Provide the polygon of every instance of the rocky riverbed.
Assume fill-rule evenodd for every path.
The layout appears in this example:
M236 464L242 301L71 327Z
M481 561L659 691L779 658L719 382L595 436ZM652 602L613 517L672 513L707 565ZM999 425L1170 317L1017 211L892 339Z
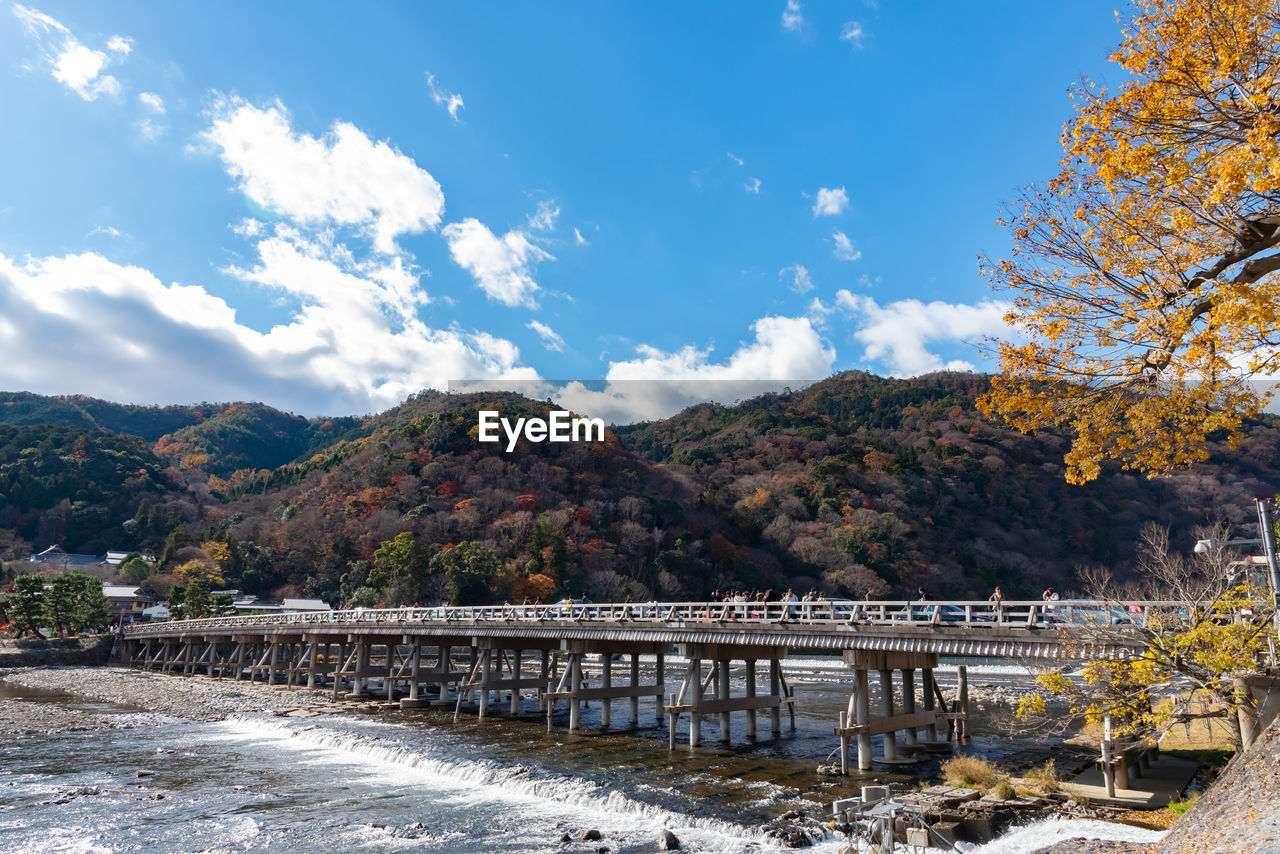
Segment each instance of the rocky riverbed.
M19 668L0 670L0 683L131 707L148 714L136 715L112 714L22 699L0 699L0 724L6 732L79 730L142 725L155 719L155 715L205 721L222 719L232 714L259 712L277 713L296 710L335 711L329 698L318 692L299 689L288 691L256 683L186 679L119 668L87 667L60 668Z

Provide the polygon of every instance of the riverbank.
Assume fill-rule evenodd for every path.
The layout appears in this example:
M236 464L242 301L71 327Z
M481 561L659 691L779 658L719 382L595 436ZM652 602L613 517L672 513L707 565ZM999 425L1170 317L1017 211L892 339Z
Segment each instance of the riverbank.
M287 692L259 683L214 681L145 673L124 668L94 667L51 668L33 667L0 669L0 682L20 687L131 707L155 715L202 721L222 720L234 714L273 713L296 709L309 709L331 713L342 709L320 692L297 689ZM0 701L0 722L7 723L17 731L32 729L48 732L64 729L90 729L100 726L131 725L129 720L116 722L117 715L108 715L38 703L9 699ZM132 725L146 723L146 719L138 719Z
M62 666L102 666L108 663L116 636L108 634L69 638L29 638L0 640L0 669L27 667Z

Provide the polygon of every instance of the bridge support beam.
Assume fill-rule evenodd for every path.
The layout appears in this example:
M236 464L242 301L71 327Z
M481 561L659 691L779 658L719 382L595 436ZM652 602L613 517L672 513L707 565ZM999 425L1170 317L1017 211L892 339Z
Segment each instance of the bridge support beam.
M704 715L714 714L718 717L719 740L726 743L731 740L731 712L744 711L748 713L748 736L755 738L755 715L758 710L767 708L771 712L774 734L779 735L781 708L788 707L793 731L795 727L793 694L782 673L780 662L788 652L785 646L762 646L743 644L685 644L680 650L688 659L684 682L678 696L664 708L670 717L669 742L674 749L675 733L679 718L685 711L690 715L689 744L692 749L701 745L701 722ZM731 690L731 667L734 660L743 660L747 665L747 687L743 697L733 697ZM765 656L770 661L770 692L763 696L757 695L755 681L755 662ZM702 667L704 659L710 661L711 669L704 681ZM711 689L711 698L707 699L707 689Z
M935 709L933 701L933 671L937 664L938 655L930 653L851 650L845 652L845 662L854 669L854 687L848 706L834 730L840 741L842 771L847 772L850 741L856 737L858 770L871 770L875 761L893 765L917 762L920 747L936 742L936 722L943 717ZM870 697L870 674L871 670L878 671L880 695L879 715L873 718ZM900 671L903 699L901 713L895 711L893 670ZM924 702L922 711L917 711L915 674L918 670L921 674ZM883 735L881 758L873 759L871 738L875 735ZM926 728L927 740L922 746L917 732L922 728ZM898 730L904 733L903 743L899 745L897 738Z

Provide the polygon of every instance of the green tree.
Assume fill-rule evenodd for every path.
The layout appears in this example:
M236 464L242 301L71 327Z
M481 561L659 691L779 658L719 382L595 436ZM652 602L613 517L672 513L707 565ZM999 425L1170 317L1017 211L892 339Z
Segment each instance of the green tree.
M434 587L431 560L436 548L433 544L420 543L411 532L403 532L391 539L383 542L374 555L373 568L368 572L367 581L369 586L386 591L383 600L388 605L412 604L433 598Z
M433 572L442 573L446 578L446 588L450 603L456 605L485 604L491 597L492 586L502 562L498 552L477 542L465 541L459 545L441 550L431 559L430 566Z
M100 583L97 579L82 573L69 571L61 573L53 579L43 598L44 620L64 638L69 631L74 634L83 627L94 627L104 624L108 618L108 608Z
M140 555L134 553L120 564L118 571L122 577L138 585L150 575L151 567Z
M40 627L44 624L44 610L42 601L44 596L44 577L33 573L24 573L15 578L12 591L5 597L4 604L11 627L17 636L29 633L38 636Z
M214 606L210 591L209 581L207 577L202 575L198 575L191 580L186 589L183 605L183 616L186 620L212 616L214 612Z

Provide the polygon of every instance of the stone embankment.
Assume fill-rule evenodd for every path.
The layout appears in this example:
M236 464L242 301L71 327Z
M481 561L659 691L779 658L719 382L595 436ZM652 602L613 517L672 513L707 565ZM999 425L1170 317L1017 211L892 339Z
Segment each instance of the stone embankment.
M114 641L114 635L106 634L78 638L52 639L6 639L0 642L0 668L52 666L98 666L107 664Z

